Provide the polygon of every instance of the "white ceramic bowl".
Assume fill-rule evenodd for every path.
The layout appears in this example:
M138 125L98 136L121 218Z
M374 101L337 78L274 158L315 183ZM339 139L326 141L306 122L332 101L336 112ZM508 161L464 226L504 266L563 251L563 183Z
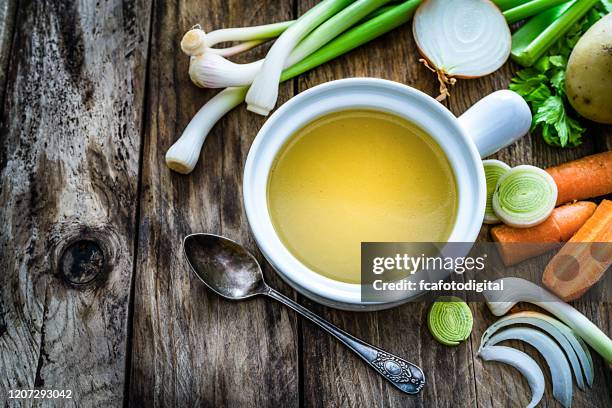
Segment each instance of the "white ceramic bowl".
M368 310L386 308L410 300L406 298L387 303L361 302L361 285L335 281L313 271L299 261L282 243L273 226L267 205L267 183L272 164L279 150L294 133L314 120L332 112L355 109L371 109L395 114L417 124L436 140L446 154L454 172L458 189L458 208L456 220L449 242L472 242L476 239L483 220L486 197L486 184L481 158L513 142L528 131L531 121L529 108L521 97L510 91L498 91L481 100L458 119L439 102L419 90L391 81L369 78L353 78L329 82L310 89L296 96L279 108L267 121L258 134L249 152L244 173L243 189L245 208L249 223L259 247L267 260L287 283L302 294L318 302L337 308L355 310Z

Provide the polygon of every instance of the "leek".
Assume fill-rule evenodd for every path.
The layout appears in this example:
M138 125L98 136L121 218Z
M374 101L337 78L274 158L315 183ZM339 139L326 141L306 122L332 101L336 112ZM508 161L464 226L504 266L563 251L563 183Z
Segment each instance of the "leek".
M492 200L499 178L511 169L511 167L505 163L494 159L484 160L483 163L485 174L487 190L487 198L485 210L484 223L487 224L495 224L500 222L500 220L494 212L492 205Z
M546 310L554 315L568 326L608 362L612 364L612 340L585 316L553 294L533 283L524 279L513 277L497 279L497 283L503 284L504 291L485 291L484 294L489 308L494 315L501 316L505 314L518 302L529 302Z
M586 14L599 0L576 0L549 9L533 18L513 34L512 39L512 50L511 55L513 60L524 66L531 66L560 38L566 34L576 22Z
M429 311L427 321L430 332L437 341L444 345L451 346L455 346L466 340L469 336L472 330L473 322L473 317L470 309L466 302L459 298L452 297L441 298L434 303Z
M499 177L491 202L494 211L498 218L508 225L518 228L526 228L540 224L548 218L554 209L557 198L557 185L549 173L537 167L528 165L520 165L509 170Z
M421 0L408 0L347 31L298 63L283 72L280 80L285 81L350 51L398 27L411 19ZM166 162L169 168L183 174L187 174L194 170L204 142L210 130L219 119L244 101L248 87L226 88L203 106L192 119L181 136L170 148L166 154Z

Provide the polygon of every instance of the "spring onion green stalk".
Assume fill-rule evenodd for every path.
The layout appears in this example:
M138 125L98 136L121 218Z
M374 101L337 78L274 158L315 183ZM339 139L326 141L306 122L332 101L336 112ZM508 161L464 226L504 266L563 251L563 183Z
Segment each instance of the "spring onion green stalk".
M533 18L517 31L514 34L512 38L512 50L511 55L513 60L524 66L532 66L556 41L567 33L577 21L581 19L599 0L580 0L559 5L544 12Z
M272 24L249 27L221 29L206 33L203 31L199 25L195 26L184 35L181 41L181 48L186 55L194 56L203 54L217 44L225 42L251 42L252 47L255 42L259 43L279 36L292 25L295 21L288 21Z
M200 87L211 88L218 88L250 85L262 67L263 60L253 62L245 64L238 64L211 53L204 54L191 58L189 72L192 82ZM374 11L390 0L358 0L353 3L329 19L318 27L296 46L285 62L286 67L294 65L366 17L372 15Z
M538 328L545 332L557 341L565 353L569 361L575 376L578 387L583 390L586 388L585 381L588 386L592 386L594 374L590 353L588 349L573 332L570 328L557 320L547 315L537 312L525 311L506 316L502 318L487 328L482 336L480 348L484 347L492 336L500 329L513 325L530 325Z
M498 180L502 175L509 171L511 167L505 163L498 160L491 159L489 160L484 160L483 163L485 174L487 189L487 199L484 219L484 223L491 224L499 223L501 221L494 212L492 205L492 198L496 188Z
M531 1L532 0L492 0L494 4L495 4L503 11L507 11L505 10L511 9Z
M472 330L473 322L473 318L469 307L464 301L459 298L453 297L443 297L436 301L432 306L428 315L428 327L433 337L442 344L449 346L456 346L468 338Z
M246 97L247 109L260 115L267 116L274 107L278 97L278 86L286 60L298 43L312 31L352 2L352 0L323 0L299 18L295 23L279 36L268 52L260 69L253 81Z
M513 168L505 173L498 179L497 186L492 198L492 206L495 213L505 224L519 228L525 228L537 225L545 221L554 209L557 197L557 187L553 178L545 171L537 167L528 165L522 165Z
M510 340L520 340L529 344L538 350L538 351L545 359L550 370L553 386L553 397L558 401L566 408L571 406L573 390L572 389L572 376L569 364L558 344L552 339L541 332L531 328L516 327L504 330L492 336L486 344L494 346L503 341Z
M408 0L349 30L333 40L300 62L283 72L281 82L290 79L352 50L398 27L411 19L421 0ZM181 136L170 148L166 154L166 162L169 168L183 174L187 174L194 170L204 142L210 130L219 119L243 102L247 92L247 87L225 89L203 106L192 119Z
M553 294L533 283L524 279L514 277L500 278L496 282L503 285L503 291L485 291L484 294L489 308L494 315L501 316L506 314L517 302L528 302L540 307L554 315L568 326L608 362L612 365L612 340L585 316Z
M508 23L511 24L538 14L550 8L567 2L569 0L531 0L529 2L504 11L503 15Z
M487 346L480 349L478 354L480 358L486 361L494 361L504 363L514 367L527 379L532 395L531 400L527 407L528 408L536 407L543 397L545 386L544 376L542 371L538 365L530 356L523 352L510 347L500 346Z

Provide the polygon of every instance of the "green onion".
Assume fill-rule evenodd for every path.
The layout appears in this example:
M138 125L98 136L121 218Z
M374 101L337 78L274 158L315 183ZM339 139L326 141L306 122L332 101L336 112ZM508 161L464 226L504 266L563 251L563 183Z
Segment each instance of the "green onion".
M473 318L469 307L464 301L459 298L453 297L444 297L433 303L428 315L428 327L434 339L443 344L449 346L455 346L468 338L472 330L473 322Z
M277 37L293 24L295 21L288 21L278 23L249 27L219 29L208 33L204 32L199 25L195 26L184 35L181 41L181 50L190 56L200 55L208 51L223 55L231 55L236 54L229 51L231 49L244 51L272 38ZM218 49L212 48L214 45L225 42L233 42L236 41L245 42L237 46L224 49Z
M555 206L557 197L557 187L553 178L545 171L537 167L526 165L522 165L509 170L499 178L492 200L492 206L495 213L505 224L519 228L525 228L537 225L545 221L552 212Z
M362 45L392 30L409 21L412 17L421 0L408 0L369 20L349 30L298 63L285 70L281 77L281 81L287 80L329 61Z
M306 58L283 72L280 81L285 81L350 51L380 36L409 21L412 17L421 0L408 0L345 32ZM170 148L166 154L166 162L169 168L183 174L188 174L195 168L203 144L211 129L218 120L234 108L243 103L249 87L231 87L222 91L199 110L185 129L182 135Z
M246 95L247 109L255 113L265 116L275 107L278 96L278 85L286 61L290 54L299 42L317 27L349 5L354 0L323 0L304 14L292 25L278 37L268 52L259 71L255 77Z
M569 0L532 0L528 2L504 11L503 14L509 24L511 24L535 15L553 7L567 2Z
M576 22L586 14L590 8L594 6L600 0L582 0L566 3L549 9L533 18L517 31L514 34L512 38L512 59L524 66L531 66L560 38L566 34Z
M489 160L484 160L483 163L485 174L487 190L487 199L484 219L484 223L491 224L499 223L500 220L493 210L492 203L492 198L496 188L498 180L502 175L509 171L511 167L505 163L498 160L491 159Z
M207 52L190 59L189 74L192 82L201 87L208 88L219 88L250 85L261 70L264 60L260 60L245 64L235 63L224 58L217 53ZM285 62L285 67L289 67L299 62L348 29L372 14L389 0L358 0L353 3L320 25L295 47ZM215 50L208 48L209 52Z

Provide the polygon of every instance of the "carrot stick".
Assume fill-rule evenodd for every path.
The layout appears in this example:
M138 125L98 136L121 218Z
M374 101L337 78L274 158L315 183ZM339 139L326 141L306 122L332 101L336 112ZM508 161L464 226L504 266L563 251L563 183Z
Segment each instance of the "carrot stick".
M603 200L594 213L578 231L551 260L544 271L543 280L544 285L566 301L574 300L580 297L592 286L598 282L612 263L612 200Z
M592 155L557 166L546 169L556 182L558 188L557 205L577 200L585 199L604 195L612 193L612 151Z
M550 217L540 224L529 228L516 228L505 225L499 225L492 228L491 233L494 240L498 243L497 247L503 262L507 266L513 265L522 261L542 254L554 248L574 235L583 224L590 218L597 206L593 202L581 201L555 208Z

